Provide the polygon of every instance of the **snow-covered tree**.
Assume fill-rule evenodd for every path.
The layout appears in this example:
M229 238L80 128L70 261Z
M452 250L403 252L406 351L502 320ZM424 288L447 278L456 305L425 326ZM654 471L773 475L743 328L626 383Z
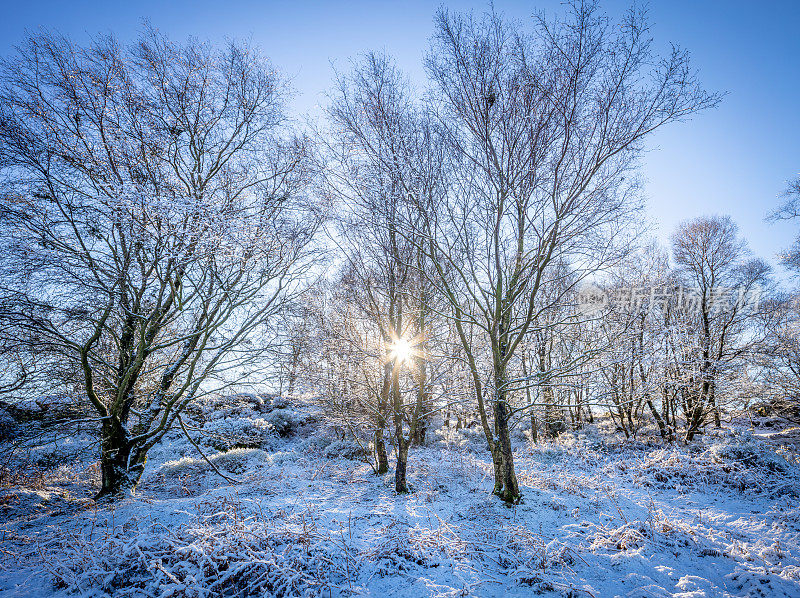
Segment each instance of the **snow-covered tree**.
M729 217L701 217L681 224L672 236L672 242L676 273L685 294L677 308L679 312L674 329L677 367L681 370L681 402L686 419L685 439L690 442L712 416L716 425L720 426L719 384L721 377L755 346L755 336L747 333L759 311L760 297L769 281L769 266L762 260L749 257L746 243L739 237L736 225Z
M4 294L14 293L15 307L3 316L30 350L43 347L75 373L83 394L96 412L100 426L102 495L113 495L137 483L150 448L164 435L184 407L201 393L224 388L258 372L258 357L269 342L265 324L300 287L307 267L310 242L319 218L302 194L309 178L307 141L288 132L284 106L287 91L284 82L254 48L232 42L222 49L196 41L178 44L149 29L133 45L124 46L109 34L81 47L60 36L43 33L29 37L3 64L0 74L0 162L2 181L3 254L0 261Z
M613 27L594 3L573 2L564 20L537 19L533 32L523 32L493 13L481 19L439 11L432 47L426 63L431 83L431 110L444 132L453 156L448 195L421 206L423 235L429 258L437 267L437 284L449 302L473 379L476 400L495 469L495 493L510 503L520 499L509 433L509 366L535 326L539 309L538 296L549 283L550 265L561 260L577 273L576 283L625 253L624 232L636 205L631 175L645 138L657 128L715 104L718 98L703 92L692 75L687 54L676 49L664 59L654 54L645 16L634 10ZM487 344L476 348L464 327L480 328ZM477 350L487 349L490 376L485 378Z

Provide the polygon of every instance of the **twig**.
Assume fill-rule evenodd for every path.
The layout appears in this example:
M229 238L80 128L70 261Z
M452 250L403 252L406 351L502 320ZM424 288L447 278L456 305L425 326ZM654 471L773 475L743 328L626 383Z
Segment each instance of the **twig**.
M222 473L210 460L202 451L199 446L190 436L179 414L178 413L177 419L186 437L211 468L222 478L232 483L242 483L241 481L230 477Z

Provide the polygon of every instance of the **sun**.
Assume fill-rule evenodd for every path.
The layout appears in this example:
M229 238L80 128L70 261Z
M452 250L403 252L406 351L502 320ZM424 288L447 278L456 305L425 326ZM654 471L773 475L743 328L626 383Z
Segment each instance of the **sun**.
M412 347L408 340L402 338L398 338L389 346L391 359L396 361L401 364L405 363L411 359L412 355Z

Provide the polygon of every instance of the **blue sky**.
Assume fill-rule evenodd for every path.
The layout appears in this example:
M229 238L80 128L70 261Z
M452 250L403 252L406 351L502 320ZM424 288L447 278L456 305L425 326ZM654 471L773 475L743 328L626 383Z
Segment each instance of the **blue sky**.
M642 165L650 217L654 224L654 233L664 242L679 221L705 214L731 214L755 253L775 263L775 255L790 244L800 222L769 224L763 218L776 206L788 180L800 174L800 1L664 0L649 3L653 35L659 48L675 43L688 49L707 89L728 92L720 107L687 123L674 125L654 135ZM427 46L438 1L318 3L301 1L133 2L86 1L50 2L32 1L6 4L0 24L0 52L6 55L28 30L42 26L57 29L83 42L97 31L112 31L125 40L136 35L144 17L176 40L190 35L221 42L225 37L251 38L292 81L297 94L292 105L295 113L312 112L325 101L324 92L331 87L332 65L345 70L349 59L362 51L386 49L413 78L422 81L421 59ZM537 8L550 12L562 10L557 0L526 1L496 0L495 10L525 22ZM452 10L486 10L486 2L453 1L445 3ZM617 0L602 3L609 15L616 16L630 3Z

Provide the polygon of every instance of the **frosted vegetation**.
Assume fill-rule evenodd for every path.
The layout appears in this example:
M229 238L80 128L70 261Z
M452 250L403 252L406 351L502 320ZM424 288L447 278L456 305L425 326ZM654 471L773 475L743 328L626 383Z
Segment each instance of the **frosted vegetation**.
M202 400L182 419L193 441L201 447L207 462L179 428L153 449L135 494L97 504L88 493L99 482L96 452L86 431L60 429L61 440L53 445L39 433L3 473L4 558L0 590L8 596L245 596L414 595L547 596L796 596L800 582L800 466L795 445L800 428L780 418L738 416L692 443L663 443L653 422L642 427L637 440L627 440L607 416L535 444L526 429L515 431L513 444L524 501L509 508L492 496L493 466L483 438L468 427L445 427L439 417L426 444L414 448L409 466L410 494L397 495L392 473L376 476L364 451L352 440L339 440L341 433L313 398L293 398L287 406L263 413L271 398L237 394L222 401ZM237 421L268 422L270 413L290 409L294 416L290 430L253 446L218 450L205 425L217 420L216 407L237 413ZM30 438L43 430L37 422L18 425L10 438Z
M723 215L686 219L664 247L648 238L637 167L652 131L701 117L722 99L703 88L684 49L656 53L645 13L635 8L613 21L594 3L570 2L559 13L516 24L497 14L437 12L422 81L410 81L384 53L365 53L336 75L322 114L297 122L288 118L291 89L259 50L243 43L175 42L149 26L130 44L104 34L82 46L53 33L34 33L0 64L0 595L7 596L570 596L792 597L800 595L800 372L798 296L779 287L767 262L752 255L731 218ZM797 217L800 183L793 182L771 218ZM796 246L783 256L783 268L800 269Z

